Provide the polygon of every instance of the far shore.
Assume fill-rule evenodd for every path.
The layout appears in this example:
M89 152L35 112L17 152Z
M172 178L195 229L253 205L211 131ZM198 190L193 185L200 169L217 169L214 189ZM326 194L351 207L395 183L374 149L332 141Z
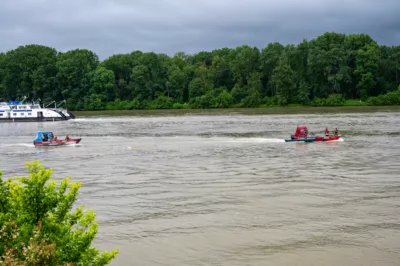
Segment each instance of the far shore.
M349 106L327 107L293 106L295 107L273 107L251 108L232 108L198 109L158 109L136 110L116 110L94 111L71 111L77 118L81 117L104 116L168 116L191 115L230 115L234 114L249 115L265 115L272 114L270 115L285 114L316 114L339 113L359 113L382 112L400 112L400 106Z

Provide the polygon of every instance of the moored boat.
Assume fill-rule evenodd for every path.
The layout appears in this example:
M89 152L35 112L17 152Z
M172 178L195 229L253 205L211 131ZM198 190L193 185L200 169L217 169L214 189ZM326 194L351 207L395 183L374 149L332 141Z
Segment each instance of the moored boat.
M63 104L66 105L66 101L64 100L60 102L53 101L44 105L44 107L57 112L60 113L61 113L65 116L67 120L74 119L75 119L74 113L73 115L68 109L59 107ZM54 104L54 108L49 106L51 105Z
M54 136L53 132L46 132L38 131L37 134L36 139L32 143L36 146L58 146L74 144L78 144L81 140L81 138L71 138L67 135L65 139L58 139L57 136Z
M42 108L39 103L31 102L33 103L24 103L24 100L18 101L0 102L0 122L6 122L10 123L17 122L37 122L58 121L62 121L72 119L76 118L72 113L65 109L55 108L56 109L48 108Z

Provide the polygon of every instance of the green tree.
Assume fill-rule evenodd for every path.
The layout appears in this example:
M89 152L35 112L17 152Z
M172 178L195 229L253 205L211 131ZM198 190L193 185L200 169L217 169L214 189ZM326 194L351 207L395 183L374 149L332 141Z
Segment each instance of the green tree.
M243 106L248 107L256 107L260 105L261 99L262 86L261 77L261 73L257 72L251 72L249 76L247 82L247 84L248 96L242 100Z
M134 92L133 94L135 98L137 98L142 101L147 101L155 99L160 93L167 94L167 90L166 88L168 72L168 67L165 55L158 55L154 53L144 53L138 57L136 66L132 70L131 80L132 80Z
M92 81L93 73L98 66L99 62L98 56L91 51L84 49L77 49L59 54L56 65L57 69L56 80L58 89L63 98L67 100L68 108L73 109L79 109L78 107L83 105L83 100L86 95L88 95L92 85Z
M232 71L236 83L241 82L246 82L248 78L253 71L258 71L260 64L259 65L260 59L260 51L255 47L251 48L250 46L244 45L232 50L229 56L230 62L230 68ZM246 84L238 84L241 85L248 85Z
M54 77L56 74L56 68L57 52L54 48L38 45L27 45L23 46L20 46L14 50L9 51L3 59L3 82L5 89L5 93L8 98L20 98L26 95L29 99L36 98L43 98L46 94L54 95Z
M103 67L98 67L94 72L92 80L92 86L91 93L94 93L104 95L106 101L114 101L114 100L116 96L116 88L115 81L114 72Z
M308 66L308 71L306 80L308 80L311 88L312 94L315 97L326 97L331 93L346 93L351 82L350 69L348 65L348 54L344 47L345 40L346 36L344 34L330 33L326 33L311 41L309 46L310 52Z
M278 65L274 70L271 78L271 82L275 87L277 92L277 96L279 100L278 104L284 105L288 103L292 100L296 83L295 82L295 72L291 69L287 55L283 54L280 59Z
M267 96L275 96L276 92L272 83L271 79L274 70L278 64L284 48L282 44L274 42L276 43L271 43L266 46L268 47L263 48L261 52L260 59L260 70L263 75L262 79L263 81L265 90L264 93Z
M192 80L189 85L189 96L191 99L202 95L205 93L204 89L204 85L203 81L199 78L196 78Z
M226 87L229 91L233 88L235 81L234 83L233 75L228 63L227 56L223 56L217 55L213 57L212 64L210 68L210 73L212 81L213 79L214 86L215 88Z
M393 96L366 101L370 97L385 95L396 90L400 82L400 46L390 46L380 45L367 34L352 34L348 35L332 32L327 32L314 39L286 45L274 42L261 49L244 45L233 48L223 48L210 51L201 51L192 55L178 52L172 58L164 54L148 53L136 50L130 53L113 55L100 63L96 54L88 50L80 49L59 53L53 48L37 45L20 46L6 53L0 53L0 97L8 100L25 96L32 98L41 98L45 102L67 100L67 108L76 110L131 109L154 108L160 104L163 108L187 106L211 107L215 106L226 107L230 106L255 107L263 103L269 105L292 103L325 105L335 97L350 99L361 99L369 103L397 102L392 100ZM218 105L214 101L222 92L215 92L220 89L227 90L221 97L228 100ZM232 97L234 103L228 104L231 100L227 93Z
M6 91L3 82L5 75L5 64L6 54L2 53L0 53L0 98L7 98Z
M112 71L115 77L115 83L117 86L117 94L120 99L125 100L130 100L132 97L132 84L131 75L132 69L137 63L137 59L143 52L136 52L138 53L112 55L101 63L100 66Z
M361 99L366 100L370 95L370 91L374 89L376 82L375 76L378 69L379 63L379 50L377 45L374 43L367 46L365 50L362 49L358 50L356 60L356 68L354 72L358 81L357 84L358 95L359 95Z
M4 182L1 177L2 173L0 170L0 190L1 194L0 205L0 264L8 263L10 265L36 265L35 261L42 265L100 265L106 265L117 255L118 249L110 252L102 252L91 245L98 230L98 225L95 221L96 212L84 210L82 206L72 210L74 203L77 199L80 183L70 183L70 177L64 179L57 187L57 182L51 178L53 170L44 168L38 161L25 164L30 175L21 177L10 178ZM43 257L43 252L49 256ZM20 264L10 264L16 261Z
M180 102L184 101L184 97L186 93L188 83L188 79L187 75L184 70L179 67L178 65L174 64L173 63L169 69L167 85L167 96L176 99L176 101Z
M363 64L360 60L360 57L364 57L362 54L361 50L366 51L368 46L373 45L376 43L369 35L363 34L352 34L345 37L345 40L343 46L346 50L347 58L347 66L349 67L351 75L351 85L349 86L347 95L351 98L360 98L360 93L366 88L362 84L370 81L369 77L365 76L362 82L363 77L362 76L366 74L369 75L363 69Z

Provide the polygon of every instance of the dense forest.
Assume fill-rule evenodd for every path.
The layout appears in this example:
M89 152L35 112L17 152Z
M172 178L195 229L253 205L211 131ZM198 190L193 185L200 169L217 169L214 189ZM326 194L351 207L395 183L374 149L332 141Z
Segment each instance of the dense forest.
M297 45L283 45L279 43L271 43L261 49L244 45L233 49L227 48L217 49L210 52L204 51L191 55L180 52L171 57L167 55L150 52L133 51L129 54L119 54L113 55L101 62L94 52L84 49L71 50L63 53L49 47L38 45L21 46L6 53L0 53L0 97L5 100L20 99L26 95L29 100L40 99L42 103L65 100L69 109L74 110L148 109L160 108L214 108L237 107L280 106L297 104L319 106L330 106L350 104L387 105L400 105L400 46L390 46L378 45L376 41L366 34L351 34L326 33L310 41L305 40Z

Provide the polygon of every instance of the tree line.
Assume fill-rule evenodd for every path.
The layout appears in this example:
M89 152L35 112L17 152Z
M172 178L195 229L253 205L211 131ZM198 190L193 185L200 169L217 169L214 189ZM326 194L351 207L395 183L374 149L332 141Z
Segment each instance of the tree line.
M349 35L328 32L310 41L304 40L296 45L283 45L277 42L271 43L261 49L245 45L234 48L224 48L211 51L204 51L191 55L179 52L172 56L150 52L134 51L128 54L115 54L103 61L92 51L84 49L77 49L65 52L57 52L54 48L38 45L21 46L6 53L0 53L0 99L17 99L27 95L29 99L41 99L42 103L65 100L70 110L94 110L184 108L215 108L238 107L281 106L294 104L325 106L352 104L389 105L400 104L400 46L390 46L380 45L367 34L353 34Z

